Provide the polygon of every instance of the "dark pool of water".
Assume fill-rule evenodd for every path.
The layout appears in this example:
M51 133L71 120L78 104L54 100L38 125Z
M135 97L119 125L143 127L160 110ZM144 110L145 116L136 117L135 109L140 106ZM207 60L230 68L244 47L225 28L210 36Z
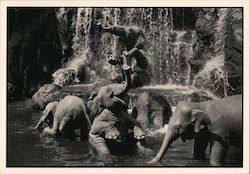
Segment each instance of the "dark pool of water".
M55 140L52 138L47 138L39 139L39 132L32 130L42 114L38 112L37 113L33 112L30 106L30 101L21 101L21 102L8 103L7 126L7 166L11 167L12 166L82 166L80 167L89 166L153 166L146 163L148 161L156 154L161 144L164 135L153 136L148 138L149 145L154 151L150 154L145 155L140 154L116 156L112 156L108 159L103 160L99 158L94 154L92 152L87 142L74 142L59 140ZM177 140L172 146L164 157L164 159L159 163L152 165L156 166L209 166L209 160L201 161L192 159L192 141L187 141L183 144L181 140ZM239 162L237 150L233 149L229 156L227 166L240 166L243 165Z

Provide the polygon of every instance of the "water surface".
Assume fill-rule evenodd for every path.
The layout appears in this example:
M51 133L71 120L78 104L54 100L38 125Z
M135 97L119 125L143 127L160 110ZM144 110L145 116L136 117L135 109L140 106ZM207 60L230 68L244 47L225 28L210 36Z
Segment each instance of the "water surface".
M86 142L74 142L63 140L56 140L52 138L47 138L39 139L39 133L33 129L41 115L41 112L33 112L30 105L30 101L21 101L19 102L9 103L8 106L7 131L7 166L49 166L78 166L82 167L91 166L153 166L145 162L148 161L157 153L163 139L163 135L159 134L148 138L149 147L151 147L154 151L150 154L138 154L114 156L114 155L107 159L103 160L96 156L92 151L88 143ZM166 154L161 162L153 165L154 166L170 166L174 167L183 166L209 166L209 160L201 161L192 159L192 140L187 140L184 144L180 139L174 143ZM239 157L238 152L236 148L233 148L229 155L227 166L240 166Z

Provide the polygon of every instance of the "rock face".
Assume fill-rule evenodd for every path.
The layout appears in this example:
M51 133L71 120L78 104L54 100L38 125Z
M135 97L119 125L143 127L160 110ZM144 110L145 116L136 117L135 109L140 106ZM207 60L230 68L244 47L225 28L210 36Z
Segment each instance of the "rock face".
M61 44L59 39L58 32L56 24L56 16L53 9L44 9L24 8L26 9L18 8L9 8L8 11L8 31L8 82L16 86L18 88L15 92L16 96L30 95L34 93L40 86L46 83L50 82L51 75L56 69L60 67L61 58L62 58L61 48Z
M243 63L242 36L243 29L242 14L242 8L202 8L199 12L198 19L196 23L196 30L198 38L198 46L197 50L196 55L191 61L192 73L195 74L194 85L198 87L210 89L216 94L220 96L224 96L229 95L242 93L242 71Z
M66 68L62 69L61 68L59 69L54 73L53 72L52 78L53 76L53 84L55 84L60 86L62 86L60 87L74 84L78 84L79 83L79 79L77 77L76 72L72 69L64 69Z

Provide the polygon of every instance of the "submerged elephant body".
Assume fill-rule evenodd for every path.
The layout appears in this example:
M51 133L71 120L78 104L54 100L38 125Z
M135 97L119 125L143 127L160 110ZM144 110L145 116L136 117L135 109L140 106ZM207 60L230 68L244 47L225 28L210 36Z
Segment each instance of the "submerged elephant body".
M104 86L100 88L95 96L91 96L90 100L87 104L92 114L95 118L91 127L89 135L89 140L91 144L94 148L99 154L110 154L110 150L108 146L109 141L121 142L125 140L126 142L128 135L128 127L134 132L134 137L145 138L145 132L141 129L140 123L133 118L127 111L128 107L128 96L127 92L130 88L131 84L130 67L126 66L123 66L125 77L125 81L120 83L114 83Z
M168 130L165 136L160 150L154 159L149 162L152 163L160 160L173 142L178 138L181 137L183 141L194 138L194 148L193 152L195 157L199 158L205 156L205 152L209 141L211 145L210 164L213 165L221 165L224 163L228 149L230 145L238 147L241 147L242 143L242 95L236 95L217 100L212 100L200 103L187 102L183 102L178 104L175 111L170 119Z
M48 127L46 127L43 131L43 135L55 136L61 133L64 137L75 140L75 135L74 130L79 128L81 129L81 133L80 137L83 141L83 139L87 139L88 135L88 130L90 126L90 121L86 105L81 98L74 96L67 96L64 98L59 102L53 102L48 104L45 109L43 117L40 120L36 127L37 129L41 126L43 122L52 117L53 117L53 124L52 128Z

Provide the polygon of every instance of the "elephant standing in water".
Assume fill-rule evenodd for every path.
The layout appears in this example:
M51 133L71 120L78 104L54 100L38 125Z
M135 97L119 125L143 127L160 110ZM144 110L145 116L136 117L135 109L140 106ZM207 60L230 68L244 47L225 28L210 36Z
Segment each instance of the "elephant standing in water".
M226 97L218 100L214 100L206 101L201 103L183 102L178 104L175 111L170 119L168 129L161 147L158 153L149 163L153 163L161 160L164 154L169 148L172 143L178 138L181 137L183 141L194 138L194 147L193 152L195 158L205 157L205 152L209 141L211 145L210 154L210 164L212 165L219 166L223 164L229 147L231 145L241 148L242 146L242 95L236 95L234 96Z
M43 122L48 122L48 124L53 127L52 128L48 127L44 128L43 132L40 136L57 136L61 134L64 137L73 140L76 138L74 130L80 128L81 132L80 136L81 140L86 140L88 137L88 132L90 128L91 124L91 119L90 121L88 110L86 105L81 98L74 96L66 96L59 102L52 102L48 104L43 112L43 115L36 126L35 129L37 129L42 126Z
M130 71L130 67L126 65L123 65L123 69L125 74L125 80L121 83L114 83L104 86L100 88L97 94L95 94L87 104L92 114L94 114L95 118L92 125L89 135L89 140L91 144L97 152L99 154L110 154L110 148L108 148L108 141L111 140L115 142L123 142L127 139L128 135L128 128L133 129L134 137L139 140L144 139L146 135L144 131L142 130L139 122L129 115L127 109L128 109L127 100L128 96L127 92L130 88L131 84Z

